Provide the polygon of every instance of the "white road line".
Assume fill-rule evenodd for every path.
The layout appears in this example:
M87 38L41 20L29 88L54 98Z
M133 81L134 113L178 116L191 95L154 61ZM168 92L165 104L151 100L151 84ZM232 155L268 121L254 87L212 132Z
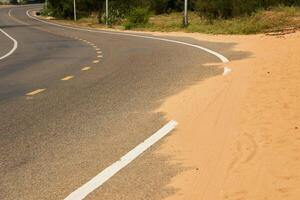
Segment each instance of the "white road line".
M200 49L215 56L220 59L223 63L226 63L230 61L224 56L219 53L209 49L201 46L188 43L175 40L162 38L149 36L139 35L127 33L117 32L113 32L98 30L85 29L76 27L65 26L63 25L50 22L39 19L29 14L30 10L33 10L31 9L26 11L27 16L38 21L56 26L70 29L96 33L101 33L105 34L118 35L134 37L141 38L156 40L162 41L179 44L192 47L199 49Z
M13 47L9 52L4 55L5 56L0 57L0 61L1 60L13 54L15 50L16 50L18 46L18 42L12 37L10 35L0 28L0 32L1 32L6 36L13 41Z
M47 89L39 89L35 90L26 94L26 96L32 96L42 92L46 90Z
M157 142L168 134L173 130L174 130L178 123L176 121L172 120L151 136L143 142L137 146L125 155L118 161L117 161L105 169L89 181L73 192L67 197L66 196L65 200L81 200L83 199L89 194L102 185L122 169L134 160L140 155Z

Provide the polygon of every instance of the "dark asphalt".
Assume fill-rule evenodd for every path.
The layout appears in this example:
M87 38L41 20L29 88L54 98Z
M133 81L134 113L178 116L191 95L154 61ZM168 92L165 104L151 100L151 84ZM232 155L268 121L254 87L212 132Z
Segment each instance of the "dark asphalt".
M165 42L133 37L78 31L48 25L26 17L26 11L31 7L17 7L12 9L12 18L7 15L9 8L0 9L0 27L17 40L19 47L14 54L0 62L0 199L9 200L62 199L117 160L168 122L163 114L155 111L167 98L202 80L223 73L222 68L204 66L203 64L220 62L217 58L209 54L190 47ZM167 186L172 178L183 169L180 165L171 165L168 158L154 153L161 143L158 143L89 196L89 199L115 199L138 200L143 199L158 200L177 192L175 188ZM87 40L97 45L103 53L103 57L97 65L91 62L96 59L95 49L89 45L69 36L73 36ZM0 34L0 56L10 47L10 41ZM202 43L206 47L216 47L231 55L230 48L224 44ZM46 91L31 97L24 94L45 87ZM69 74L75 77L67 82L59 80ZM81 67L92 66L90 70L82 72Z

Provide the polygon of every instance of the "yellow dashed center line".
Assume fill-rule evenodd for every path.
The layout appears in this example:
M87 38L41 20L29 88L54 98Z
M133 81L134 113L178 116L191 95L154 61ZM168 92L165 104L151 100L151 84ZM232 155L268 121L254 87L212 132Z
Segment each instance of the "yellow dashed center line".
M32 96L42 92L46 90L47 89L39 89L35 90L26 94L28 96Z
M79 38L75 36L69 36L69 37L86 43L89 44L95 48L97 54L102 54L102 51L100 51L100 47L99 49L95 44L81 38ZM45 91L47 89L37 89L33 91L26 94L26 96L32 96L36 95ZM68 76L67 76L61 79L61 81L66 81L70 80L74 78L74 76L70 76L72 75ZM88 67L84 67L80 70L83 71L87 71L91 69L93 67L86 66ZM100 62L100 60L94 60L93 63L95 64ZM102 55L97 55L97 58L101 58L104 56ZM61 34L57 34L63 36L67 37L65 36L67 35ZM49 31L45 31L50 33L52 33Z
M86 71L91 69L91 67L85 67L80 70L82 71Z
M67 76L61 79L63 81L67 81L74 78L74 76Z

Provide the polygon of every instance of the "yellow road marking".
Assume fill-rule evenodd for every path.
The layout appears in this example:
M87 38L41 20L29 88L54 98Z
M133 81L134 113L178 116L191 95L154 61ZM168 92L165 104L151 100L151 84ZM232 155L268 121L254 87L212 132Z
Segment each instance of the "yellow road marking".
M102 53L102 51L98 51L95 53L100 54Z
M91 67L85 67L80 70L85 71L92 69L91 68Z
M94 60L93 63L95 64L101 62L98 60Z
M96 57L101 58L103 57L103 55L99 55Z
M95 48L96 51L100 51L100 48L96 48L95 46L96 50Z
M32 96L42 92L46 90L47 89L39 89L35 90L26 94L28 96Z
M73 76L67 76L61 79L63 81L67 81L75 77Z

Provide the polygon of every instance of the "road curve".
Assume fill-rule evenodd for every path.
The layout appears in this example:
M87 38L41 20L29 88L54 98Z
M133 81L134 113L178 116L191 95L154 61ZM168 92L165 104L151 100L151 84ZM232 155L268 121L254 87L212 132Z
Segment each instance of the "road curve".
M64 199L72 192L141 143L168 122L163 113L155 112L165 99L206 78L222 74L224 69L204 64L220 62L216 55L197 49L195 45L214 47L218 44L210 43L186 45L169 41L177 40L187 43L187 38L163 38L163 40L153 40L151 34L134 37L123 34L109 34L102 32L85 31L56 26L35 20L26 14L28 9L35 9L39 6L0 8L0 28L18 41L18 48L16 52L0 61L0 151L0 199ZM181 166L168 163L169 159L154 152L160 147L160 141L140 156L88 196L88 199L162 199L177 191L167 185L172 177L182 170ZM0 41L4 40L1 35Z
M13 42L12 48L4 55L2 56L0 56L0 60L2 60L7 57L11 55L17 48L18 44L16 40L9 35L4 31L1 29L0 28L0 32L3 34ZM6 49L5 44L4 45L3 44L4 48L2 48L2 51Z

